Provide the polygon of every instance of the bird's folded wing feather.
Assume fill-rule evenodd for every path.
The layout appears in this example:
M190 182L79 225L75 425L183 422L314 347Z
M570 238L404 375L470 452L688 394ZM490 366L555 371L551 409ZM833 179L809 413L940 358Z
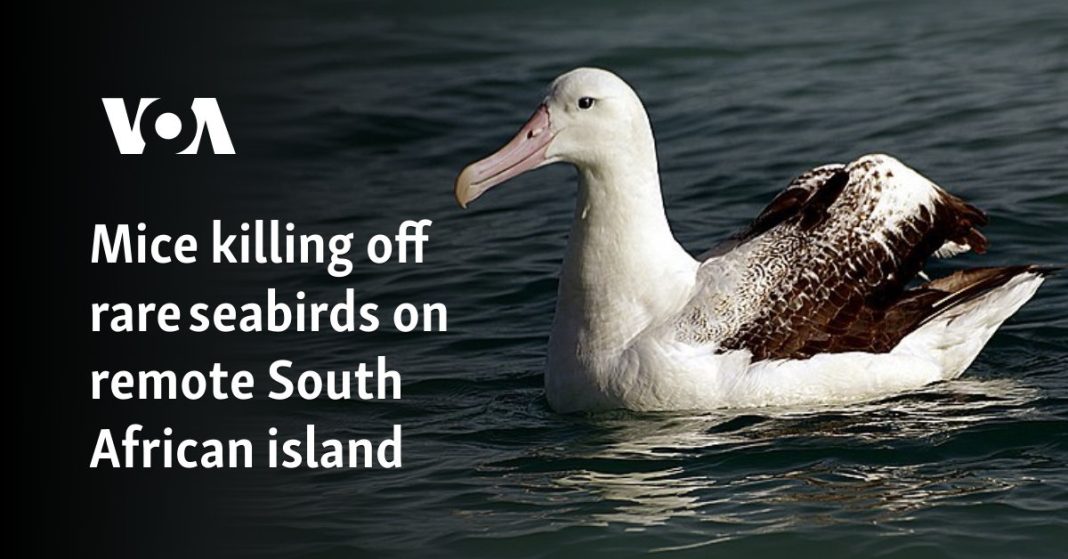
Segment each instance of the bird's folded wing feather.
M794 180L754 221L749 228L703 256L696 295L674 325L679 337L686 341L718 344L720 351L748 350L758 359L806 358L817 353L851 351L886 352L939 308L935 304L953 294L930 284L911 290L905 289L931 255L947 256L968 250L983 252L987 242L977 229L987 222L982 212L942 189L890 156L870 155L846 165L828 165L811 170Z

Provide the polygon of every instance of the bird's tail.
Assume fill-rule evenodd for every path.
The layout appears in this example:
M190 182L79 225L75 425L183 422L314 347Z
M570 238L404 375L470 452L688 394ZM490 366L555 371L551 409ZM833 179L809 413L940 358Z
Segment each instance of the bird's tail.
M932 305L932 311L918 328L906 336L893 351L921 356L935 361L941 368L944 380L958 377L974 360L996 330L1025 303L1031 298L1047 276L1059 268L1024 265L1016 266L962 270L924 284L921 288L944 292L944 296Z

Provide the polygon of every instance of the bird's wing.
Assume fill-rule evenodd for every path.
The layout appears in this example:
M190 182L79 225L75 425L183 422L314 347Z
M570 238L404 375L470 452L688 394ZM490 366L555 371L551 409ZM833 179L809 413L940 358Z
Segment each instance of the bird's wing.
M685 341L717 344L721 351L750 350L754 360L804 358L817 354L850 351L887 352L918 325L968 294L977 294L1002 284L997 279L1008 273L977 271L906 289L932 254L948 255L968 250L985 252L986 240L977 229L987 222L983 212L945 191L896 159L883 155L867 155L847 165L827 165L802 174L761 213L749 228L706 255L700 267L697 293L674 325L678 336Z

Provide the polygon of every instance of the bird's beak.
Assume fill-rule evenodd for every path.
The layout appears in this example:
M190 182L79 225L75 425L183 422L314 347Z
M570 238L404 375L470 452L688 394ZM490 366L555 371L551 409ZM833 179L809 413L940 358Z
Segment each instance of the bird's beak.
M547 105L542 104L512 140L495 153L464 168L455 181L455 196L460 206L465 208L470 203L492 187L523 173L551 162L546 156L546 151L553 138Z

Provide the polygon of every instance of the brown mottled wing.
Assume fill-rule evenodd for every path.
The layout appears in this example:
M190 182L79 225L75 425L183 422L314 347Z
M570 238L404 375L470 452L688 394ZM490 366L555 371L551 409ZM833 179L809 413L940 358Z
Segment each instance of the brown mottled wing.
M805 358L816 354L852 351L887 352L930 316L1005 282L994 281L1011 271L962 273L953 283L944 278L909 291L905 289L931 255L950 245L956 253L970 248L982 253L987 243L977 228L987 222L981 211L946 192L890 156L865 156L847 166L824 166L799 177L725 250L715 249L700 270L705 287L680 317L677 328L683 340L717 343L720 350L749 350L755 360Z

